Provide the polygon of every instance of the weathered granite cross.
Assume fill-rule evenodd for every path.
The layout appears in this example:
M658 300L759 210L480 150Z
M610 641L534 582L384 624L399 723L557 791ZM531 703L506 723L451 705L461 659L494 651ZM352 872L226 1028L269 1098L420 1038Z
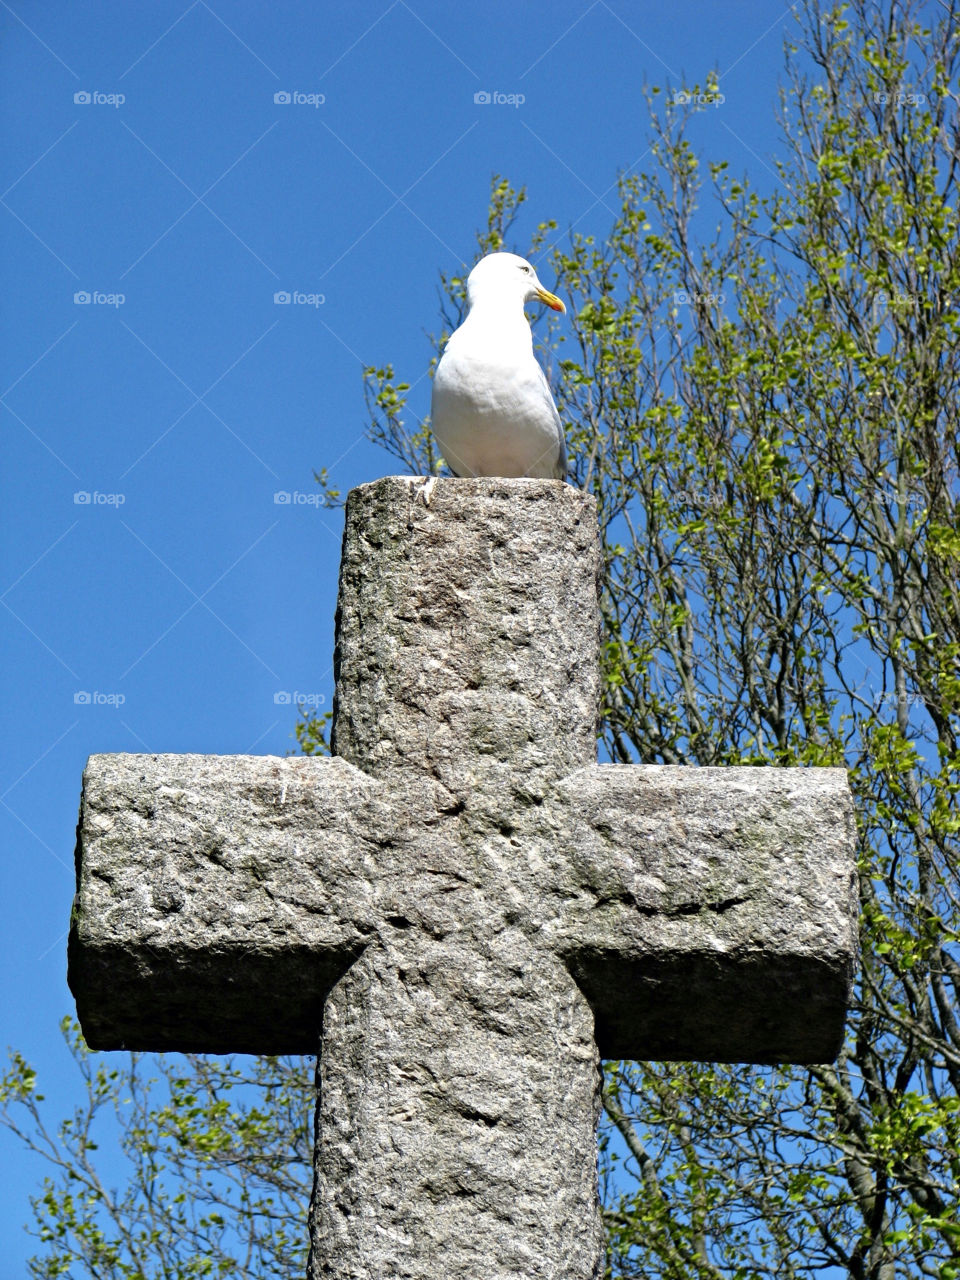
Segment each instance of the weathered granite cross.
M269 1053L321 1051L310 1276L344 1280L587 1280L602 1273L602 1238L595 1176L600 1054L608 1057L810 1062L832 1059L839 1047L856 951L853 820L845 773L838 769L597 766L595 756L598 695L598 543L593 499L553 481L441 480L426 507L417 481L392 477L352 491L347 508L338 615L334 758L94 755L84 777L69 977L90 1047Z

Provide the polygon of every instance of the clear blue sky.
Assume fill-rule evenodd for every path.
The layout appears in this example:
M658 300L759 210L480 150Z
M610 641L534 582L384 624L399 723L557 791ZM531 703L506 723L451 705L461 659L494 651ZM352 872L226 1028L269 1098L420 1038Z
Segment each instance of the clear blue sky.
M325 466L341 490L393 471L392 460L363 440L362 366L390 361L414 384L413 411L429 411L428 332L437 330L437 273L469 262L495 170L530 190L520 240L543 218L602 236L614 214L617 171L643 165L648 141L643 81L679 88L718 70L724 102L700 115L693 137L705 159L725 158L768 188L778 141L774 110L790 7L764 0L662 5L610 0L455 5L429 0L328 5L260 0L151 0L141 3L16 0L1 5L3 77L3 466L0 636L6 725L0 781L2 840L2 1040L31 1059L58 1115L78 1087L56 1025L73 1008L65 977L76 814L83 763L90 752L289 752L296 715L276 695L332 697L333 624L341 520L305 502L274 503L275 492L316 494L312 471ZM0 1199L0 1280L22 1277L31 1242L21 1230L42 1167L0 1133L6 1192ZM475 102L478 93L512 95L514 102ZM277 292L316 297L277 305Z

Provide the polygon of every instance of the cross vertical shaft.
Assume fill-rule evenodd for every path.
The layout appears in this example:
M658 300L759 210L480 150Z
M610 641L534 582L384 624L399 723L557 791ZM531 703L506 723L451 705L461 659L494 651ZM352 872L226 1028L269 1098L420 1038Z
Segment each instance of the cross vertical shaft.
M484 837L509 831L515 817L559 779L594 761L598 692L597 544L590 502L571 490L537 484L441 487L425 509L415 482L402 503L386 484L354 491L348 504L337 618L335 752L409 798L410 809L445 815L418 838L417 853L437 888L401 909L331 993L325 1009L319 1110L313 1277L432 1276L440 1261L448 1276L584 1277L596 1275L602 1252L597 1207L595 1129L599 1104L599 1067L590 1008L560 961L531 940L511 909L511 852Z
M437 485L429 508L418 499L421 483L390 480L354 489L348 499L337 620L334 752L374 777L406 781L416 774L432 778L462 801L482 787L521 786L529 794L595 760L599 691L598 545L594 499L564 485L521 481L460 481Z
M597 1202L595 1128L597 1119L599 1070L590 1008L559 961L531 946L521 929L486 938L402 936L371 946L331 993L325 1011L319 1111L312 1270L314 1280L359 1276L569 1277L585 1280L598 1274L602 1245Z

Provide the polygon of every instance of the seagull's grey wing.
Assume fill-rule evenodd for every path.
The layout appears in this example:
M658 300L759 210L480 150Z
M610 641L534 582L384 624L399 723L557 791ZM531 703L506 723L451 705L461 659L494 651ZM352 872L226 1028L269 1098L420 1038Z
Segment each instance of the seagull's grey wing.
M560 445L558 461L555 474L555 478L566 481L567 475L568 467L564 432L558 418L558 422L560 438Z
M544 400L553 418L557 435L559 451L555 474L555 478L565 480L567 473L567 463L565 439L563 428L549 384L541 366L537 363L540 385Z

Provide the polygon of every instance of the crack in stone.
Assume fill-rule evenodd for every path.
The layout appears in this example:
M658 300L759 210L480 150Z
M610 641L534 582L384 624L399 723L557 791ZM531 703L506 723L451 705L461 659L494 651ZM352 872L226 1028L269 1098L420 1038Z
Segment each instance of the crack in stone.
M721 915L738 906L750 901L750 895L743 895L712 901L703 901L672 903L652 906L630 898L631 903L641 915L652 918L657 916L673 918L698 915L704 913Z

